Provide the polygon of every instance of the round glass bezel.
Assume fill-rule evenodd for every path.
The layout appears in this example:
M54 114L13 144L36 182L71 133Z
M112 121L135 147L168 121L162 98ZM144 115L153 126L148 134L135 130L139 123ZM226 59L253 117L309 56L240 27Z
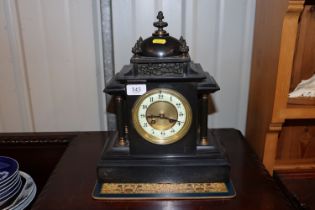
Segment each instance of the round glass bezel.
M149 91L144 94L137 99L132 109L132 120L134 124L134 127L140 136L144 138L146 140L154 144L165 145L170 144L176 142L184 137L187 133L188 132L192 122L192 111L189 103L183 95L174 90L165 88L157 88ZM164 137L158 137L149 133L141 126L139 118L139 111L140 107L144 100L153 95L157 94L160 93L166 93L176 98L180 101L184 108L186 116L184 124L176 133L170 136ZM164 100L162 100L166 102L168 101Z

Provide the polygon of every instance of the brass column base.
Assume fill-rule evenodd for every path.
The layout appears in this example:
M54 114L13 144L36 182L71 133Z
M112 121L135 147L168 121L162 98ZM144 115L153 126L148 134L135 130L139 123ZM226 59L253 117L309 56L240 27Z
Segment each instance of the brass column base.
M200 143L200 144L206 146L204 145L208 145L208 141L207 137L202 137Z
M124 138L120 138L118 143L120 147L121 146L125 146L127 144L125 139Z

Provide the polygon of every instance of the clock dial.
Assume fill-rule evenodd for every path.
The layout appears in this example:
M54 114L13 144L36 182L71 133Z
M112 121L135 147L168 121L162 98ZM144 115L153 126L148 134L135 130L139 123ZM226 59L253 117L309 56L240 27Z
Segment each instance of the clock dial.
M175 91L170 89L154 89L139 97L134 106L132 111L133 115L133 121L135 128L140 135L145 139L152 143L159 144L168 144L173 143L179 140L186 134L190 127L192 115L190 106L186 99L182 95Z

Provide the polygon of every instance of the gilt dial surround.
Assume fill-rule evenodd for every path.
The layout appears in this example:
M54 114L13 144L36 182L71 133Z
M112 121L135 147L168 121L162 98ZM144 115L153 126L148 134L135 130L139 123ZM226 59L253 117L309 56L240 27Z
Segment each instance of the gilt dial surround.
M139 135L149 142L156 144L164 145L173 143L181 139L188 131L191 125L192 117L191 107L185 97L176 91L169 89L162 88L158 88L150 91L139 97L134 106L132 110L132 118L135 128Z

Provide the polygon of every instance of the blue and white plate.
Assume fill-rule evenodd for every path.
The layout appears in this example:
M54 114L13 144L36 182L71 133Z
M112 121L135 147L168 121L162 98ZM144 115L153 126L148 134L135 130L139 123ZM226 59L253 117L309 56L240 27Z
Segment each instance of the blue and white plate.
M15 176L17 177L11 180L13 181L8 182L7 186L6 184L2 189L1 187L0 194L0 199L10 192L18 183L18 182L20 179L20 177L19 176Z
M23 180L24 180L24 184L22 185L22 189L18 195L16 196L15 200L3 209L4 210L22 210L24 209L31 203L35 196L37 191L36 185L31 176L30 176L24 172L20 171L20 175Z
M2 190L3 189L8 185L10 185L10 183L15 182L13 181L17 179L19 175L19 171L18 171L15 173L4 182L5 183L0 184L0 194Z
M17 172L13 174L10 178L6 180L7 181L1 184L0 185L0 193L2 192L5 187L13 183L19 176L19 171L17 171Z
M17 182L19 177L19 173L16 173L16 174L11 177L13 178L11 178L5 183L1 185L0 186L0 194L1 194Z
M21 178L19 176L19 180L15 186L6 194L1 198L0 199L0 206L4 204L9 200L12 198L20 191L22 184Z
M8 182L8 180L12 179L12 177L18 173L19 167L18 162L15 160L9 157L4 156L0 156L0 186L1 186Z

